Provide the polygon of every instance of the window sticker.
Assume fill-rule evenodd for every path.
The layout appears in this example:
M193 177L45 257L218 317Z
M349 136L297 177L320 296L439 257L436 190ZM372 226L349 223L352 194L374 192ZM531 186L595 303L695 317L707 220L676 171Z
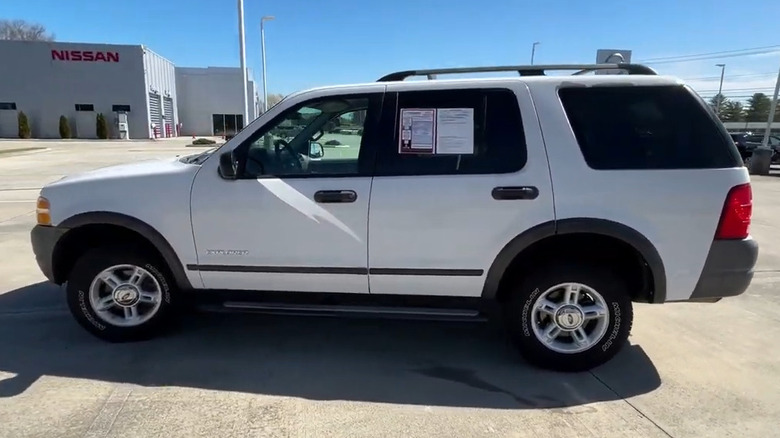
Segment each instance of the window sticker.
M474 155L474 108L446 108L446 109L436 109L437 118L436 125L436 143L435 154L463 154Z
M428 154L432 154L435 150L436 128L436 109L401 109L401 110L401 121L399 141L399 153Z

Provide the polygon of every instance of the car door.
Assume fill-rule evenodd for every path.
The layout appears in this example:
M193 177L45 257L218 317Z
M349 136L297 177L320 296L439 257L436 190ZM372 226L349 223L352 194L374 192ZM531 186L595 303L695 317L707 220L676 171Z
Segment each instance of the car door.
M552 188L544 146L528 90L522 82L514 81L509 83L493 82L477 87L472 84L427 83L422 90L418 84L406 83L388 85L383 121L393 127L394 140L381 145L377 152L377 162L370 203L369 238L369 273L371 294L436 295L476 297L481 295L488 269L502 248L516 236L537 225L554 219Z
M368 293L367 262L368 210L374 154L371 132L379 120L384 85L377 85L358 89L342 89L336 93L320 92L314 97L299 96L273 110L259 128L247 135L240 133L228 149L222 148L215 155L230 153L237 164L237 180L223 179L218 171L219 157L210 158L195 178L191 196L193 234L198 254L198 265L188 267L199 271L205 288L297 292Z

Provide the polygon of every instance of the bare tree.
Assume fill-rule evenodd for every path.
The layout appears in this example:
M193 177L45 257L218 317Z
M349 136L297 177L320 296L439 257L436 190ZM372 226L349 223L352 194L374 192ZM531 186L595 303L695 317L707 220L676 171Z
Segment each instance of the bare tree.
M44 41L54 41L54 35L48 32L42 24L28 22L24 20L14 20L0 19L0 40Z
M272 94L268 94L268 108L269 108L275 105L283 99L285 97L281 94L277 94L271 93Z

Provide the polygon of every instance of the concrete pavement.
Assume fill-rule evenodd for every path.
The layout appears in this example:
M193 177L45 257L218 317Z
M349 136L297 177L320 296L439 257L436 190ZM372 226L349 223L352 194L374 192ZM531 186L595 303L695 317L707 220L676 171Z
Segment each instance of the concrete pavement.
M314 437L345 436L462 437L471 436L530 437L774 437L780 417L780 352L773 346L780 333L780 237L780 177L754 177L754 235L761 245L758 274L747 294L713 304L637 305L631 343L611 362L590 373L565 374L542 371L526 365L494 326L478 324L229 315L189 315L171 335L141 343L113 345L96 340L75 324L68 313L60 289L45 282L34 261L28 240L38 190L43 184L66 174L122 162L198 152L174 142L86 143L49 144L44 152L0 155L0 437L217 437Z

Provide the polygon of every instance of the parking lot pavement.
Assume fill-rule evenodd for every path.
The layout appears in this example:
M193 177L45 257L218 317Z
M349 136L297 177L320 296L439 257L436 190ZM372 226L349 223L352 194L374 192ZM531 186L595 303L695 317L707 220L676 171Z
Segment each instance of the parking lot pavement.
M187 316L170 336L141 343L111 344L95 340L72 321L58 287L45 283L33 260L29 239L37 190L44 184L65 174L122 162L196 152L175 143L72 143L47 145L48 150L0 155L0 437L283 436L413 436L436 437L494 436L611 437L774 437L780 413L780 352L773 346L780 335L780 237L780 177L753 177L755 205L753 233L761 245L758 274L747 294L713 304L637 305L631 343L613 361L592 372L572 374L552 373L531 368L518 357L495 326L481 324L281 317L215 314Z

